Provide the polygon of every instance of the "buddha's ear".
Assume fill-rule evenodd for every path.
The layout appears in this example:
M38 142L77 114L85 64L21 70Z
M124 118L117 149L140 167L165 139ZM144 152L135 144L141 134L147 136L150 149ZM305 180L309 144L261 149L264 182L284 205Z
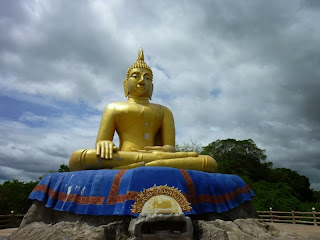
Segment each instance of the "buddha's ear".
M128 95L128 90L127 83L127 79L125 79L123 83L125 96L126 98Z
M149 91L149 99L151 100L152 99L153 89L153 82Z

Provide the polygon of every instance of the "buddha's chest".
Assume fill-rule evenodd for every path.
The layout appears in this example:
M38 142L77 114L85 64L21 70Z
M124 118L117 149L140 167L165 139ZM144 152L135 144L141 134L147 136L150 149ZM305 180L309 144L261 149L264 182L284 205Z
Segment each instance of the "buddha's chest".
M121 112L116 116L116 127L118 132L125 132L123 131L129 132L133 131L138 134L140 132L148 132L153 135L157 132L161 125L163 117L163 109L158 105L150 105L146 106L137 104L135 105L129 105L123 108Z

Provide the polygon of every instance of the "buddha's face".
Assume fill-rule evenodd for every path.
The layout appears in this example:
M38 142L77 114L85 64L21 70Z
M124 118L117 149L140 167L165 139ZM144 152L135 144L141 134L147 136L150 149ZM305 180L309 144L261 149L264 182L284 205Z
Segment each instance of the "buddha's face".
M151 72L147 69L141 68L133 68L130 72L129 77L127 80L127 90L129 95L139 97L147 97L151 98L153 85L152 80L152 76Z

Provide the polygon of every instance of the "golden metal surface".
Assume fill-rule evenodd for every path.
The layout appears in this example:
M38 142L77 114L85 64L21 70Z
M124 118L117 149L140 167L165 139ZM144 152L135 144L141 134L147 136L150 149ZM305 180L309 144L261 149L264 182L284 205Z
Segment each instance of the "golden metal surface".
M126 78L123 83L124 87L125 95L129 99L125 102L118 102L109 104L105 109L102 117L96 141L96 149L84 149L75 151L71 156L69 162L69 167L71 171L91 169L118 168L132 168L140 166L166 166L184 169L190 169L211 172L217 171L217 164L213 157L191 153L175 152L175 132L174 119L172 113L168 108L158 104L150 103L153 91L153 76L151 68L144 61L144 55L142 49L140 49L137 60L134 64L130 66L127 72ZM119 149L112 141L116 131L119 135L120 143Z

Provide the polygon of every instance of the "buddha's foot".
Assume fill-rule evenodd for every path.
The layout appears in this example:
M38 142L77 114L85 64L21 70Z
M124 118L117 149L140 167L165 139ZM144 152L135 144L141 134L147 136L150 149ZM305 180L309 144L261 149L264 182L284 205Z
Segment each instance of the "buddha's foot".
M200 155L197 157L175 158L176 159L163 159L150 162L145 164L145 166L161 166L172 167L181 169L200 170L198 171L212 172L212 173L217 171L217 165L216 161L212 157L205 155Z

